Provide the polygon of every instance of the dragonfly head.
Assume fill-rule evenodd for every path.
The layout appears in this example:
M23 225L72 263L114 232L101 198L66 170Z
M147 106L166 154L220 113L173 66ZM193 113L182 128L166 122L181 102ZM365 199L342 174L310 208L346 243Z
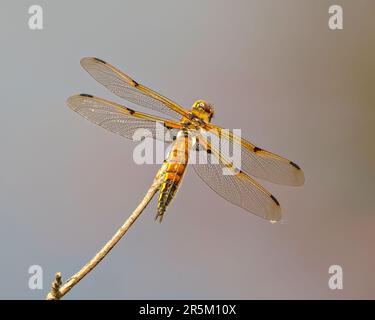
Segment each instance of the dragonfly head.
M205 121L206 122L210 122L214 114L214 110L212 106L210 104L203 100L199 100L195 102L192 107L192 114L196 117Z

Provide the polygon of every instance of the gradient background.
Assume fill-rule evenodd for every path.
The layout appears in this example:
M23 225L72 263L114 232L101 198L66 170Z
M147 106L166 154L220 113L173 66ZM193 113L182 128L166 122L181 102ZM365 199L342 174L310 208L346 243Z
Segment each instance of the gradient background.
M273 225L230 204L211 191L190 169L178 194L162 224L154 223L155 200L103 263L67 295L66 299L205 298L220 299L297 298L330 299L353 298L375 298L374 216L375 160L374 128L375 104L375 1L299 1L136 1L6 1L0 3L1 68L0 185L0 229L1 271L0 298L42 299L48 291L55 272L61 271L65 280L77 271L108 240L136 206L149 186L157 169L157 165L138 166L131 160L134 143L91 124L66 107L65 101L72 93L87 92L119 102L117 98L96 82L79 66L79 59L85 56L98 56L127 72L137 80L189 108L195 99L203 98L213 103L216 109L215 122L227 128L241 128L244 136L258 145L292 159L304 169L307 182L300 189L263 183L282 203L284 218L282 223ZM328 28L328 7L332 4L344 5L344 30L334 32ZM28 27L28 7L37 3L44 8L44 31L31 31ZM28 289L28 267L34 264L42 265L44 272L44 291ZM334 264L342 265L344 272L344 289L333 291L328 288L328 267Z

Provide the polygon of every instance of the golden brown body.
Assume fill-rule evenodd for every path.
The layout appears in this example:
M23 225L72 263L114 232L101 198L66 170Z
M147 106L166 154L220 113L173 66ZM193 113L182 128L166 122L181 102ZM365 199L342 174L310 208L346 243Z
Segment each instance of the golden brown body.
M177 137L175 142L172 146L172 148L163 164L162 170L163 174L163 183L160 189L160 193L158 199L158 209L157 214L155 219L159 219L161 222L166 209L173 199L177 191L180 184L185 171L186 167L188 163L189 156L189 152L191 145L191 139L185 131L180 131Z

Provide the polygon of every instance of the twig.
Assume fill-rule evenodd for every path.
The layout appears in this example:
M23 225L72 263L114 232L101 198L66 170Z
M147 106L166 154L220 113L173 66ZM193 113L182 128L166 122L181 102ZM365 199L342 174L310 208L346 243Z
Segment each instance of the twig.
M46 297L46 300L58 300L65 295L81 280L92 270L97 266L124 235L143 211L151 200L160 187L162 180L161 181L163 166L157 174L152 184L147 193L139 205L114 235L94 257L80 270L77 273L67 280L65 284L61 286L61 273L56 273L55 280L52 285L51 290Z

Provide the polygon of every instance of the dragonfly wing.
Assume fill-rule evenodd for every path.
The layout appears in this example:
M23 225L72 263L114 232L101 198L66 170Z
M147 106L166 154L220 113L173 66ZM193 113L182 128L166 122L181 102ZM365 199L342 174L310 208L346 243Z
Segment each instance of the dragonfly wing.
M208 136L212 134L220 139L211 139L217 148L219 148L217 141L222 139L230 144L238 146L241 151L241 170L248 174L274 183L293 186L299 186L304 184L304 174L301 168L293 162L285 158L258 147L246 140L236 135L229 131L210 124L205 128L209 130L202 130L203 136Z
M81 60L82 67L95 79L116 95L138 105L151 109L164 114L173 119L180 120L183 116L187 117L188 113L186 110L177 104L137 82L113 66L100 59L91 57L86 57Z
M258 216L271 221L279 221L281 218L281 208L279 203L273 195L242 171L238 171L232 166L226 158L222 156L216 148L208 142L202 135L199 139L200 149L199 153L205 152L208 161L204 164L193 164L194 169L200 178L213 190L219 195L228 201Z
M169 120L137 112L131 109L107 100L91 96L91 95L82 94L80 95L75 95L67 99L67 104L71 109L90 121L110 131L118 134L129 139L133 139L134 134L138 129L140 136L148 136L158 140L165 141L172 140L177 134L182 127L179 123Z

